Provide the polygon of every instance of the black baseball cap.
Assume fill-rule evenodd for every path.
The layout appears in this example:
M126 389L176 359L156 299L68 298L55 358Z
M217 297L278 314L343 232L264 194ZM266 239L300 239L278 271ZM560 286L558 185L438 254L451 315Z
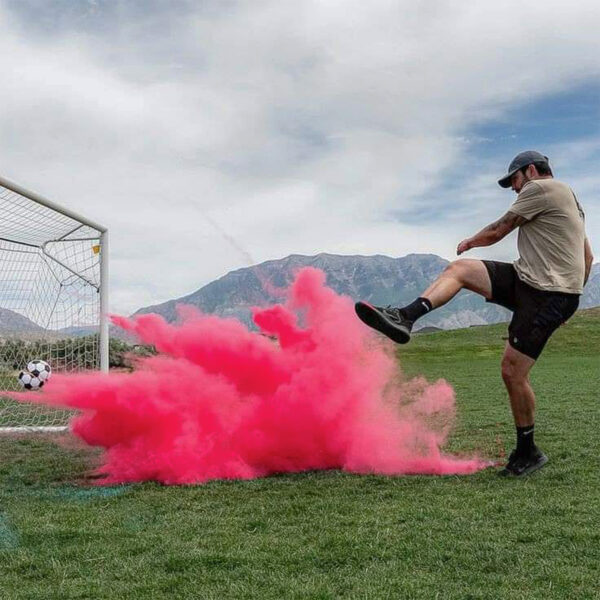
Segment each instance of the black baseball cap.
M498 184L503 188L507 188L511 187L511 177L519 170L531 164L540 162L549 164L549 158L540 153L532 150L528 150L520 153L512 160L508 168L508 173L500 179L498 180Z

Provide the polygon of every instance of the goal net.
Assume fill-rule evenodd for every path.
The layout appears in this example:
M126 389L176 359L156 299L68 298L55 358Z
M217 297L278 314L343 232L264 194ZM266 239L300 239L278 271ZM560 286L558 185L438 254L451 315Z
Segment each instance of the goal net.
M31 360L40 359L48 362L54 372L74 372L93 369L108 370L108 327L106 319L107 235L106 229L0 177L0 431L44 430L66 426L70 415L69 411L54 409L34 404L16 402L4 396L2 392L22 390L17 377Z

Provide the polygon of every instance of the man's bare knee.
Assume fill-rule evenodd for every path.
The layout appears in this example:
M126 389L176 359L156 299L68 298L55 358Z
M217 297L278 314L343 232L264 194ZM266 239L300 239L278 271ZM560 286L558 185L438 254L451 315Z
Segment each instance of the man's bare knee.
M510 354L504 354L501 365L501 372L503 380L507 386L515 386L527 383L529 379L529 370L531 365L517 360Z
M506 357L504 357L501 364L501 372L504 383L508 386L512 385L516 382L517 378L516 369L514 364L511 360Z
M459 281L463 282L469 270L468 262L469 264L470 260L468 259L458 259L453 261L446 266L443 273L444 276L449 276Z

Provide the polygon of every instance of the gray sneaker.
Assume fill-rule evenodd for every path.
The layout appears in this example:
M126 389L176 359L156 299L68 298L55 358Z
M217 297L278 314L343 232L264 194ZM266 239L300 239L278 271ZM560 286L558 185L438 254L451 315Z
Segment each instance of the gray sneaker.
M382 333L397 343L404 344L410 340L413 323L403 317L399 308L389 306L384 308L374 306L366 302L360 301L355 304L355 311L359 318L368 326Z
M527 475L543 467L548 461L548 457L540 450L536 447L532 454L528 456L524 456L516 457L516 451L512 452L506 465L498 474L501 476L514 476L518 477Z

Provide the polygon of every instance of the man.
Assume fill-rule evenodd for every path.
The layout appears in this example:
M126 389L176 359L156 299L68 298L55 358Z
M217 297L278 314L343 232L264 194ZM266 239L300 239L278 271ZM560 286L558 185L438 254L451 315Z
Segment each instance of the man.
M362 321L398 343L408 343L414 322L420 317L445 304L464 288L482 295L487 301L501 305L514 312L508 329L509 335L502 361L502 377L508 392L517 432L517 444L501 474L523 476L540 468L549 460L534 442L534 422L535 396L529 380L529 373L554 330L569 319L578 307L579 297L588 278L593 259L591 248L584 231L584 214L572 190L565 184L554 179L547 157L535 151L526 151L517 155L510 164L507 174L497 182L504 188L511 187L519 195L505 215L473 236L460 242L457 248L457 256L475 247L489 246L501 240L515 228L519 228L518 241L519 259L513 263L467 259L459 259L449 264L444 271L418 299L406 306L381 308L359 301L354 308Z

